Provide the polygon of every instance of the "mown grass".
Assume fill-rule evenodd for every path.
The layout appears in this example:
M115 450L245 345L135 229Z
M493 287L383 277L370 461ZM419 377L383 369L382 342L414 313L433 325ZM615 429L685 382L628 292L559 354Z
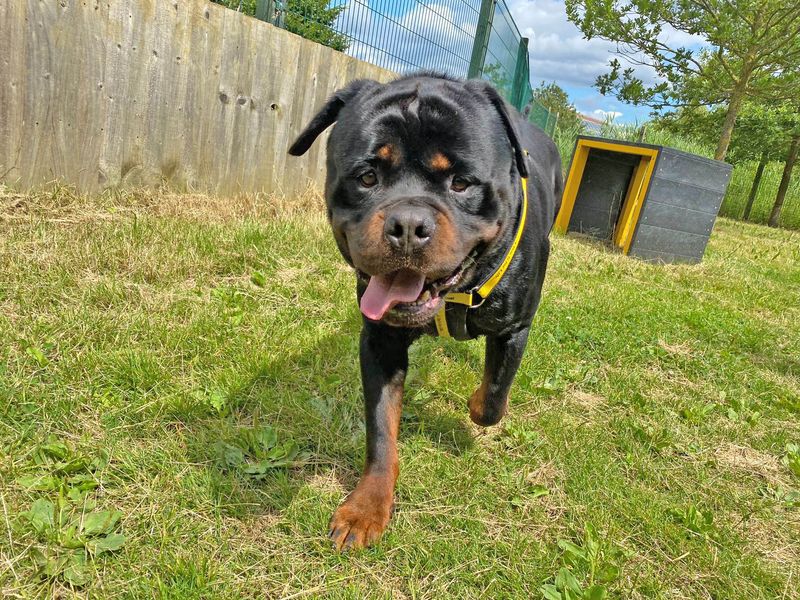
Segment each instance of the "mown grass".
M618 598L800 598L800 423L800 237L794 232L719 220L702 265L660 267L625 258L601 245L574 238L555 238L546 288L506 420L485 431L470 424L465 403L480 379L482 344L425 339L414 347L402 423L397 513L379 547L350 555L335 554L325 537L327 518L359 476L364 442L357 350L359 323L352 276L339 258L315 195L282 204L266 197L214 198L193 195L129 194L83 199L60 189L49 195L0 195L0 523L0 591L6 597L185 598L371 597L420 598L537 598L543 585L571 585L565 567L584 590L594 583ZM293 467L267 466L260 479L219 463L219 442L235 443L266 427L298 453ZM68 536L69 522L95 511L120 511L121 517L106 529L126 538L121 548L95 556L80 532ZM28 513L36 501L63 507L64 523L37 526ZM53 560L81 556L86 583L77 587ZM49 557L51 578L36 565Z

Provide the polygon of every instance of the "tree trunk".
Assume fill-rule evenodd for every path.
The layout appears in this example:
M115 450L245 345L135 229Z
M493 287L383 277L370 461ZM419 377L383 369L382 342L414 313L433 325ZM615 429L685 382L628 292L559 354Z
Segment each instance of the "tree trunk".
M758 192L765 167L768 159L767 153L765 150L762 154L759 164L757 168L749 195L742 217L742 220L749 221L751 210Z
M736 81L732 89L720 137L714 158L721 161L725 159L732 135L734 127L738 114L747 92L749 84L754 68L754 59L751 51L744 59L738 81Z
M792 170L797 159L800 148L800 133L793 135L791 142L778 191L776 196L775 203L769 218L768 225L772 227L777 227L780 214L790 182Z
M742 75L742 79L736 85L732 91L725 117L720 137L714 158L721 161L724 160L730 143L735 123L744 98L749 76Z

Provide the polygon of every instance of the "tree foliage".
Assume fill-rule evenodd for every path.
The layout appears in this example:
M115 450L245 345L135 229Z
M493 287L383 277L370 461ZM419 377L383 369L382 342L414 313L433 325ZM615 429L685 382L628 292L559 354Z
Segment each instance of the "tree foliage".
M597 78L596 85L602 93L613 93L623 101L650 106L658 110L669 107L726 105L726 112L720 127L716 156L720 160L725 157L739 109L746 99L769 98L773 100L793 97L800 92L800 11L795 0L566 0L568 15L589 39L596 37L617 42L618 52L633 66L624 68L618 59L612 59L610 72ZM635 65L651 66L658 78L654 83L648 83L636 75ZM670 39L686 39L686 34L701 43L695 49L693 44L671 43Z
M348 37L334 30L333 26L340 13L345 9L345 5L330 8L328 0L289 0L283 3L275 2L276 13L272 15L267 15L267 20L305 38L322 44L343 52L349 47ZM212 0L215 2L255 17L258 4L257 0Z
M513 83L511 78L507 72L499 62L485 64L483 70L482 77L488 81L505 97L509 97L513 89Z
M800 126L800 115L790 104L765 104L751 101L743 104L737 119L737 123L730 143L727 161L734 163L757 160L783 161L792 135ZM656 124L663 129L695 138L707 143L715 143L725 117L726 107L720 106L709 108L701 106L698 107L686 107L657 119Z
M286 7L285 28L291 32L343 52L349 47L349 41L346 35L336 32L332 27L339 14L345 9L346 5L330 7L328 0L289 0Z
M579 131L582 127L582 121L574 106L570 101L567 92L554 82L548 83L542 81L533 91L533 97L543 105L550 111L558 115L558 126L566 130L573 131Z

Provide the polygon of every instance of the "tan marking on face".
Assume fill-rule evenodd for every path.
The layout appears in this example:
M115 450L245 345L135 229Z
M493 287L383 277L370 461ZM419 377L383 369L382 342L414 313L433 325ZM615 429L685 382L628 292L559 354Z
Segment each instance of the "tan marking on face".
M391 144L386 144L377 149L377 155L380 159L388 162L392 164L399 162L399 152L395 146Z
M456 265L462 260L461 253L462 248L458 231L456 229L451 220L441 213L437 213L435 218L436 220L436 228L429 252L430 256L444 265Z
M480 239L485 242L489 242L495 239L498 235L500 233L501 227L499 223L495 222L480 228Z
M380 255L386 250L383 249L384 241L384 230L385 214L382 210L376 212L367 222L358 241L359 252L364 253Z
M445 171L451 168L452 164L450 160L446 156L440 152L436 152L431 158L428 163L431 169L438 171Z

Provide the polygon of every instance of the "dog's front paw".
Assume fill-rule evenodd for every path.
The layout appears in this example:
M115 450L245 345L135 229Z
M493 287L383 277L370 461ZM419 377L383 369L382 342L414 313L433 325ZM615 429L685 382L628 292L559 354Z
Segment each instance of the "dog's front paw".
M386 528L391 517L393 503L391 486L386 486L379 483L362 480L357 487L346 500L335 512L331 519L329 526L329 536L338 550L357 549L366 547L378 540Z
M497 424L505 414L508 406L508 397L493 397L486 394L484 385L480 385L471 396L469 403L470 418L476 424L485 427L491 426Z

